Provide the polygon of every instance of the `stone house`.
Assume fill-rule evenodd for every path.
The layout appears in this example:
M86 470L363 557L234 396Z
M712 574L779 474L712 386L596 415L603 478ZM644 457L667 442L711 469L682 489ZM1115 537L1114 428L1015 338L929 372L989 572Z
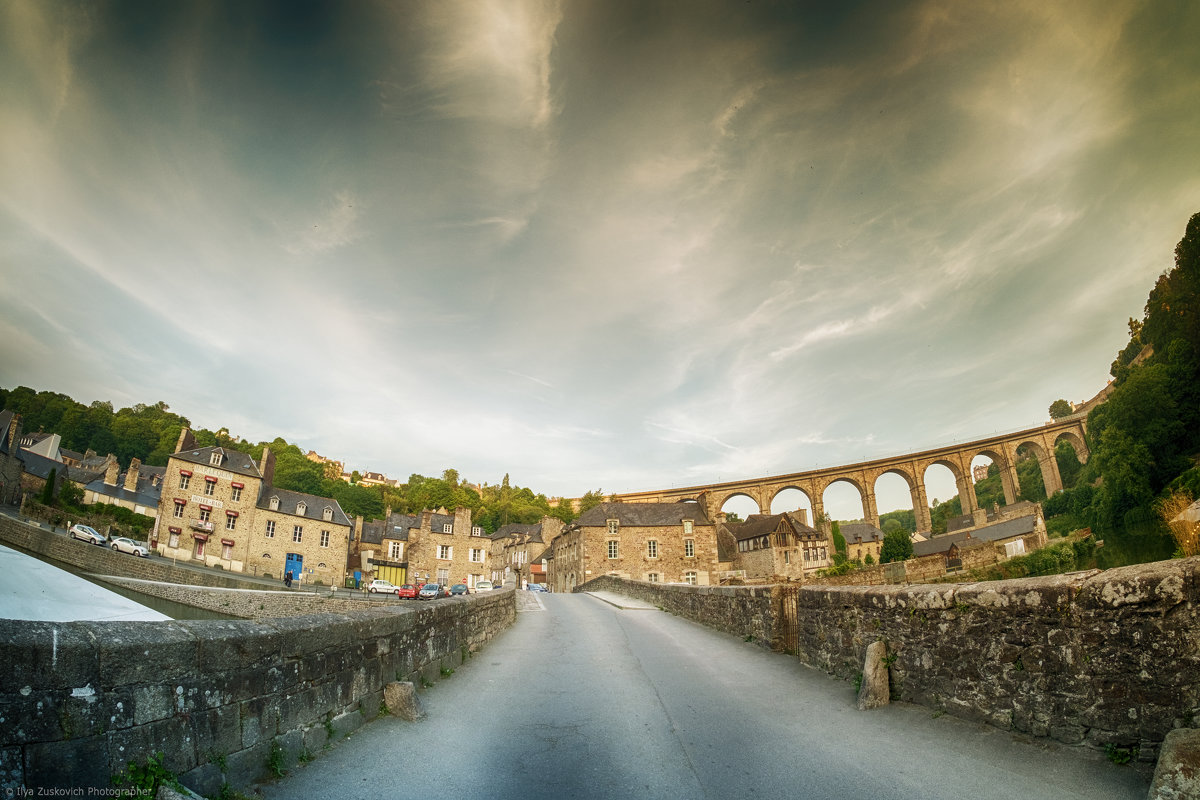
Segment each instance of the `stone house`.
M547 584L548 578L542 557L549 545L564 527L560 520L545 515L540 522L531 524L511 523L503 526L490 536L489 559L490 576L493 581L503 581L513 573L517 573L524 582Z
M89 482L84 488L84 503L89 504L105 504L121 506L141 515L157 518L162 482L167 468L142 465L139 459L132 458L128 469L122 474L119 470L119 465L115 457L108 463L103 477Z
M861 522L850 522L840 524L840 531L846 543L847 549L847 559L865 562L867 554L871 556L873 562L878 563L885 534L882 530L869 523Z
M554 539L550 567L550 587L557 592L570 592L577 586L602 575L613 575L648 582L708 585L716 582L718 567L718 550L715 524L707 518L703 508L697 503L627 503L613 502L599 505L585 512Z
M734 547L733 570L740 573L744 580L752 582L782 582L802 580L806 570L811 571L828 566L832 546L822 533L808 526L801 515L789 513L769 515L751 515L743 522L718 524L718 537L731 537Z
M425 510L419 515L391 515L388 522L392 530L393 541L404 542L407 583L438 583L444 586L462 583L472 588L488 574L488 557L490 541L481 527L472 525L470 508L458 507L452 515L441 509L435 511Z
M1045 546L1048 540L1046 529L1040 506L1033 504L1034 513L1012 518L962 531L935 536L925 541L914 543L914 557L941 555L946 561L946 570L968 569L977 564L973 562L991 563L995 560L992 551L1004 558L1022 555Z
M20 443L22 436L22 427L21 416L10 410L0 411L0 504L17 504L21 498L21 478L23 471L23 462L20 456Z
M157 521L150 545L165 557L199 562L209 566L279 578L289 571L299 580L339 585L344 579L350 535L350 522L336 500L273 488L274 454L266 447L258 464L246 453L218 446L197 447L190 429L182 429L176 453L170 456L161 484Z

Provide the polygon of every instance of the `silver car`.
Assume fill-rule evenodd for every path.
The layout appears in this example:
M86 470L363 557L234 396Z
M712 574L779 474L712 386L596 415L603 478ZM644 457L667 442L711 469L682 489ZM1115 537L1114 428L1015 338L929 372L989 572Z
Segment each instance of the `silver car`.
M125 537L115 537L110 540L111 549L122 552L145 558L149 558L149 551L147 547L140 543Z
M89 543L102 546L108 543L105 536L88 525L80 524L76 524L70 527L69 533L72 537Z

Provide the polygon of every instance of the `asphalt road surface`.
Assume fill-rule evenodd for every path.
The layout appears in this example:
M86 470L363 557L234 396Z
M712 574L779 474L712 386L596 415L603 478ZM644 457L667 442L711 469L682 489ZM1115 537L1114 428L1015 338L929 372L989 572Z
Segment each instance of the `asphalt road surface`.
M390 718L375 721L278 781L260 787L266 798L428 798L442 800L466 798L803 798L936 799L1145 798L1149 781L1130 767L1118 767L1091 751L1040 743L902 703L867 712L856 711L852 685L801 666L798 661L657 610L621 610L588 595L536 595L521 591L518 621L450 676L421 694L429 718L413 724Z

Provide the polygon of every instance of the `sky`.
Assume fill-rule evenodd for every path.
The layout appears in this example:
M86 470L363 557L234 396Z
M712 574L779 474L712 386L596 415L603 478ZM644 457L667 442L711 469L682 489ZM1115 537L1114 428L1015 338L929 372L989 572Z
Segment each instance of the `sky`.
M1200 5L1190 0L1077 2L923 0L838 3L470 0L423 2L0 2L0 387L28 386L122 406L163 401L198 428L224 428L252 442L282 438L358 469L404 479L454 468L471 483L511 482L553 496L649 490L788 473L879 458L1042 424L1054 399L1085 401L1106 385L1109 367L1200 200ZM859 517L856 494L849 509L826 498L834 517ZM950 495L943 478L931 479L930 498Z

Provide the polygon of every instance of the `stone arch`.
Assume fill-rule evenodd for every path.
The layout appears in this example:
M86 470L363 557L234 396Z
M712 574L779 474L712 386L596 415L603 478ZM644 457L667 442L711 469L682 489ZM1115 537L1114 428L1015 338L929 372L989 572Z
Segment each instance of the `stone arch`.
M916 490L919 483L914 477L911 464L895 464L877 470L868 475L871 492L873 513L870 522L876 527L882 527L879 496L879 483L885 476L893 475L902 480L908 492L910 506L913 511L917 529L921 531L923 517L920 510L924 495ZM929 516L926 509L925 517Z
M816 511L817 505L811 492L811 486L804 486L797 483L789 483L764 488L764 495L767 499L767 513L773 513L772 508L776 500L783 492L791 490L799 492L808 502L808 507L813 510L813 518L808 521L812 525L816 526ZM786 509L790 511L797 509Z
M843 474L831 476L820 483L820 496L822 507L826 506L826 495L830 487L839 483L847 484L852 487L858 492L863 518L870 519L874 509L869 505L866 483L859 474ZM831 530L831 520L827 519L826 524Z
M1015 463L1022 448L1028 448L1038 460L1046 496L1048 497L1062 490L1062 483L1053 451L1053 444L1048 445L1045 438L1028 437L1023 439L1013 441L1013 459Z
M723 512L729 501L739 497L745 497L757 506L759 514L769 513L769 509L764 512L760 498L755 496L756 492L752 489L747 488L733 490L720 497L719 503L715 504L716 511Z
M1000 475L1006 506L1015 503L1020 491L1019 482L1015 466L1015 452L1010 456L1003 447L988 446L977 450L971 456L971 461L978 456L986 456L997 466ZM972 497L977 501L972 483Z
M934 457L920 462L922 487L926 487L928 470L934 466L941 466L949 470L954 481L963 514L973 514L978 508L970 478L970 461L974 456L974 451L961 451L952 454ZM928 502L924 505L928 509Z

